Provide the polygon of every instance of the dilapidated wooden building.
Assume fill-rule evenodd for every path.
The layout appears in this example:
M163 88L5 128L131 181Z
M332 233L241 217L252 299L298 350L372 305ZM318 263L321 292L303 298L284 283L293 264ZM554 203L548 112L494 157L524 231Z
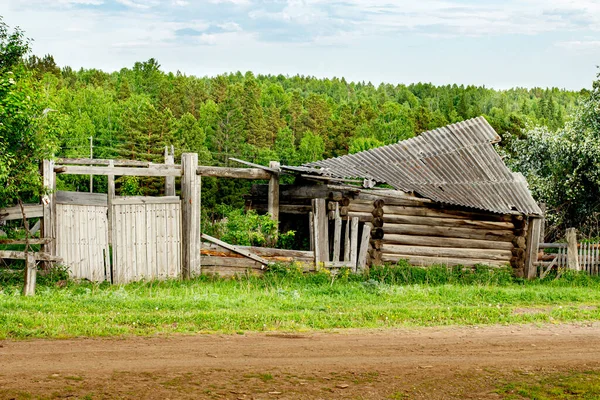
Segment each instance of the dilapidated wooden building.
M296 175L295 184L279 187L279 218L284 229L292 229L309 234L313 231L314 198L326 201L329 223L329 260L335 262L343 258L343 250L335 253L332 234L336 219L341 217L342 233L355 217L370 228L368 265L405 259L416 265L446 264L472 266L478 264L494 266L511 265L517 275L533 277L536 273L534 265L543 213L533 198L523 175L509 171L494 147L500 137L482 116L424 133L417 137L394 144L354 154L319 161L299 167L281 166L281 171ZM267 211L268 185L255 185L247 199L247 208Z

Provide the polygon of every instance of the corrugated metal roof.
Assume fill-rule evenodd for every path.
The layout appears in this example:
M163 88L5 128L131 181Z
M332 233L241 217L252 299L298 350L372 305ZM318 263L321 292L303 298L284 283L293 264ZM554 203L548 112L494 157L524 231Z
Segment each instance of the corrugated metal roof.
M541 215L541 210L531 195L524 177L509 170L493 147L501 138L482 116L426 132L417 137L394 144L353 154L310 163L296 169L297 172L309 173L342 178L365 178L388 184L398 190L415 193L438 202L475 208L500 213L518 212Z

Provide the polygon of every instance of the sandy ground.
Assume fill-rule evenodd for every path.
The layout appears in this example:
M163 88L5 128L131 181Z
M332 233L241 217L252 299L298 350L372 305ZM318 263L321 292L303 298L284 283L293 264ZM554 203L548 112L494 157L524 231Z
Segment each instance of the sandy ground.
M8 341L0 341L0 398L85 398L89 399L116 398L176 399L195 398L252 399L313 399L350 398L354 399L455 398L500 398L495 388L520 375L540 375L573 370L600 370L600 324L587 325L505 326L458 328L423 328L377 331L354 330L335 332L297 334L263 333L240 335L204 335L140 338Z

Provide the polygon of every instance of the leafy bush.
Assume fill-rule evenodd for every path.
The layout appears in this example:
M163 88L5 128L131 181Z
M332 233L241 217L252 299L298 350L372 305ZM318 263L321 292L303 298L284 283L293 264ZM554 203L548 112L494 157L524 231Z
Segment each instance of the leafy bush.
M205 227L204 231L215 236L228 243L237 245L252 246L271 247L290 248L294 242L295 231L289 231L284 233L278 232L278 223L271 219L269 215L258 215L254 209L247 212L240 209L236 209L226 206L219 206L218 210L222 217L221 219L212 223L210 227Z

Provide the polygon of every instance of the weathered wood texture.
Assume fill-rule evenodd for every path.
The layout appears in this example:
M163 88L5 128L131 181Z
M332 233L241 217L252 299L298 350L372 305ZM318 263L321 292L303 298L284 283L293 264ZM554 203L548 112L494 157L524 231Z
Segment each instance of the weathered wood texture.
M247 250L243 249L238 246L227 243L206 234L202 234L201 238L219 246L248 258L265 266L270 262L258 256Z
M107 194L100 193L78 192L57 191L55 194L56 195L55 200L57 204L87 205L94 206L107 206Z
M20 206L7 207L9 208L0 209L0 220L6 221L15 220L20 220L23 218L22 213ZM30 205L28 204L24 206L26 218L37 218L43 216L43 205Z
M210 177L232 178L243 179L251 179L249 180L260 179L269 180L272 174L270 172L257 168L235 168L223 167L201 166L196 168L196 173L201 176Z
M168 204L158 204L147 202L135 204L126 203L122 204L117 203L113 204L113 281L117 284L122 284L143 279L148 280L156 279L177 278L181 276L182 257L181 250L181 232L182 228L181 209L179 202Z
M56 255L62 258L64 263L69 269L70 276L75 279L86 279L96 282L101 282L110 279L110 266L106 266L106 256L109 252L108 235L107 206L64 204L56 204Z
M566 230L567 250L567 254L568 268L577 271L581 270L578 255L577 238L576 228L570 228Z
M182 166L183 174L181 182L182 212L182 278L188 279L195 275L201 274L201 265L200 254L201 242L200 238L201 232L200 222L201 194L201 177L196 175L198 167L198 155L194 153L184 153L182 156Z
M113 166L115 167L78 166L56 166L54 170L55 172L63 174L80 175L99 175L106 176L110 175L117 176L148 176L155 177L178 176L182 176L182 169L174 166L169 166L151 165L148 168L122 167Z
M273 220L279 221L279 209L280 205L279 194L279 174L271 174L269 183L268 202L268 212ZM270 161L270 167L278 170L280 167L280 163L276 161Z
M175 191L175 177L171 176L167 176L165 179L165 196L175 196L176 192ZM169 150L168 146L165 146L164 161L165 165L170 166L174 166L174 158L173 149Z
M6 250L0 250L0 259L11 259L26 260L26 254L24 251ZM65 261L60 257L51 255L47 253L43 252L31 252L26 253L33 256L36 260L42 261L61 262Z
M485 265L493 267L498 267L507 266L509 263L501 261L486 259L459 258L418 256L410 255L402 255L386 253L382 253L382 262L388 262L395 263L401 260L406 260L411 264L417 266L446 265L444 266L458 266L460 265L470 267L477 265Z
M537 275L537 267L535 264L537 261L537 256L539 249L541 225L542 221L540 218L531 218L528 225L527 234L527 245L524 258L525 266L525 276L529 279L534 279Z

